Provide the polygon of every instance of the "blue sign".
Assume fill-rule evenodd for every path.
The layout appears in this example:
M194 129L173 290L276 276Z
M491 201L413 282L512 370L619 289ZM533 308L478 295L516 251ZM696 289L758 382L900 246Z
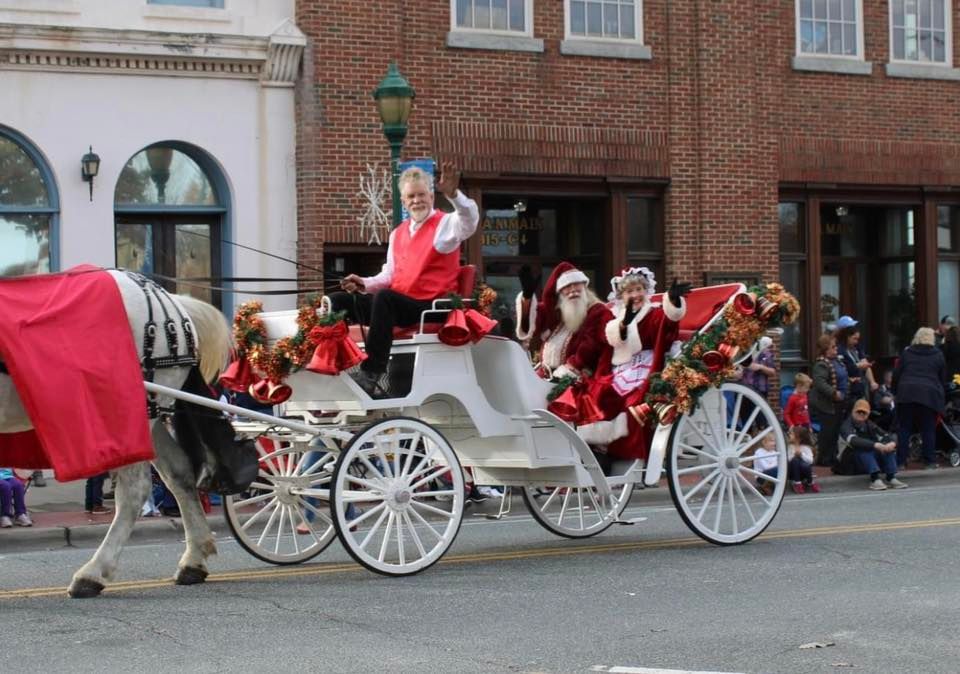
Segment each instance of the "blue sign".
M432 158L419 158L398 163L398 178L406 169L414 167L419 168L436 180L435 169L436 164ZM401 205L401 223L409 218L409 214L406 208Z

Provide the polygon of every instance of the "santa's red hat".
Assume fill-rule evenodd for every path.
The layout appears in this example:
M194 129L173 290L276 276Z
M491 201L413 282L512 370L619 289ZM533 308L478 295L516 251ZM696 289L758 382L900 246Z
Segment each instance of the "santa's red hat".
M537 307L535 327L533 334L539 336L545 331L555 329L560 321L557 310L558 304L558 293L565 287L574 283L589 283L589 278L572 264L565 261L560 263L554 268L544 287L543 296Z

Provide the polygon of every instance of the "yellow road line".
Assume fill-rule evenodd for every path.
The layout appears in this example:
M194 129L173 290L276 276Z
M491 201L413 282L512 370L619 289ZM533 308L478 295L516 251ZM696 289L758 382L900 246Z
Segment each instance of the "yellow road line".
M553 557L613 552L708 546L707 542L695 537L687 537L652 541L614 543L531 549L531 550L464 554L445 557L438 564L447 565ZM921 528L960 526L960 518L953 517L920 521L829 526L764 533L758 541L890 531ZM212 583L324 575L365 571L360 565L352 563L336 563L299 566L273 567L265 569L219 573L210 575L206 581ZM109 584L104 590L104 594L135 590L146 590L172 586L171 578L135 581L121 581ZM0 591L0 600L44 597L65 595L65 587L43 587Z

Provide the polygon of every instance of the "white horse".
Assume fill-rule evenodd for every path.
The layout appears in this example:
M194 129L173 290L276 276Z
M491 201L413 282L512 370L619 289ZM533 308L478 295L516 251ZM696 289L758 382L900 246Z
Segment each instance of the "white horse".
M176 403L176 440L163 419L150 419L151 434L156 456L153 463L178 502L185 531L186 549L180 559L174 581L186 585L204 582L207 575L206 558L216 553L216 547L198 496L197 485L219 471L218 460L223 447L214 447L208 432L210 425L232 447L232 431L225 419L210 411L204 414L186 412L182 403ZM184 354L187 340L180 316L190 318L197 348L200 374L206 382L212 382L227 362L231 343L229 326L222 312L207 303L185 296L148 293L125 272L110 270L118 286L139 355L144 353L144 328L151 311L158 326L153 356L159 358L170 355L163 327L166 310L176 327L180 355ZM93 557L74 574L68 591L71 597L91 597L99 595L116 570L120 553L131 533L152 485L149 464L141 462L120 468L116 476L116 510L109 530ZM0 432L28 431L32 426L9 376L3 373L0 377ZM156 369L154 382L172 388L183 388L192 369L187 365ZM174 408L174 400L161 398L156 401L161 408Z

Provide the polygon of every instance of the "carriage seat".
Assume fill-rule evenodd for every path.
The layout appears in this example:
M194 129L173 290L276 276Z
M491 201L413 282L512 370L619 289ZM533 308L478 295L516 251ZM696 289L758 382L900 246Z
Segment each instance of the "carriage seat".
M476 265L465 265L460 267L457 279L457 288L456 293L465 299L470 299L473 293L476 275ZM393 330L393 340L410 339L420 332L420 321L410 326L395 326ZM428 322L424 324L423 334L436 334L442 326L443 315L435 313L436 320L441 322ZM359 325L349 325L350 337L356 342L364 342L364 332Z
M687 309L686 315L681 319L679 329L679 339L684 342L688 341L694 334L705 326L724 306L733 296L742 290L742 285L738 283L693 288L686 297ZM652 301L657 302L662 301L663 293L659 293L652 296Z

